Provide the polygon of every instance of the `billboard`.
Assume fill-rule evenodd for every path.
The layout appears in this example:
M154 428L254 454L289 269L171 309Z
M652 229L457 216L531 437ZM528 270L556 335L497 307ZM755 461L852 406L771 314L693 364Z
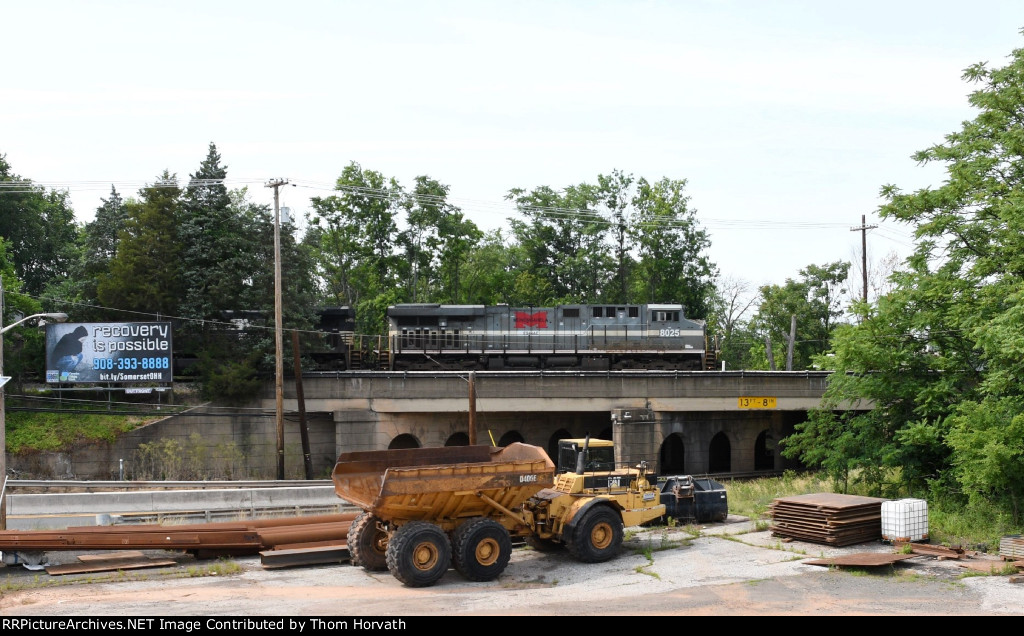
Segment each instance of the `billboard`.
M138 382L158 382L169 383L173 381L172 338L171 323L167 322L131 323L63 323L46 325L46 382L51 383L82 383L105 382L127 383Z

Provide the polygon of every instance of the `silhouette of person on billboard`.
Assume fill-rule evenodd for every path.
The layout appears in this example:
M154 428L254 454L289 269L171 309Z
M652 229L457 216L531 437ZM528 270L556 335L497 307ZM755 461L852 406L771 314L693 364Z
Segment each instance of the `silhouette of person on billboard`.
M60 371L64 373L71 373L83 359L83 345L82 341L87 335L87 330L85 326L79 325L75 330L61 337L54 349L53 355L57 360L57 366Z

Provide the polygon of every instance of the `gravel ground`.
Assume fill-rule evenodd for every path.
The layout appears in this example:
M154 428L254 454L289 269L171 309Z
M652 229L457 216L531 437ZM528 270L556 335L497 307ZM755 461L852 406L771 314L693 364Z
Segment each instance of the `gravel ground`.
M863 552L893 552L893 546L878 542L838 548L796 541L788 542L756 528L743 518L731 517L726 522L701 526L698 538L680 528L629 529L622 555L606 563L580 564L563 551L544 553L517 546L507 569L497 580L483 583L468 582L452 570L434 587L413 589L404 587L387 572L370 572L345 564L264 569L258 556L232 558L238 570L221 576L185 576L217 564L174 553L154 552L149 555L174 557L179 563L173 567L132 571L122 576L106 574L54 576L17 567L0 568L0 614L7 616L189 616L344 617L615 615L1024 615L1024 584L1014 584L1008 576L966 576L966 561L1003 567L999 557L975 555L961 561L918 556L894 565L855 569L809 565L805 561ZM76 560L76 553L53 553L51 563Z

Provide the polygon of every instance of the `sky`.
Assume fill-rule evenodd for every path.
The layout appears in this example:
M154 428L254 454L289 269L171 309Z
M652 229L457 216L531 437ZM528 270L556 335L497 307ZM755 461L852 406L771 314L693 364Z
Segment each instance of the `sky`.
M48 188L67 190L79 221L88 223L113 187L127 198L168 170L184 184L215 144L227 169L229 188L246 187L253 201L273 205L272 179L287 179L279 201L301 221L313 196L326 196L345 167L354 162L409 187L424 174L450 187L448 200L484 230L506 227L516 211L504 197L512 188L567 188L618 170L637 178L686 180L690 207L712 242L708 254L723 277L752 284L782 284L808 265L860 260L865 239L869 272L887 256L905 257L912 248L912 228L878 218L880 187L891 183L906 191L942 185L943 166L918 166L911 155L939 142L976 115L966 99L975 87L961 79L964 68L982 61L998 69L1021 44L1024 5L1016 1L870 0L854 3L785 0L565 1L311 1L41 2L0 1L7 79L0 87L0 150L16 174Z

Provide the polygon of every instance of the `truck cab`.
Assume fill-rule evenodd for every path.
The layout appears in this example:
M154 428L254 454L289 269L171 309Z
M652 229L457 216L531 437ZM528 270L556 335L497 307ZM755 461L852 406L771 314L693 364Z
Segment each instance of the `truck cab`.
M556 463L556 475L568 472L580 473L591 472L603 472L615 470L614 444L611 440L593 439L587 438L571 438L559 440L558 445L558 455Z

